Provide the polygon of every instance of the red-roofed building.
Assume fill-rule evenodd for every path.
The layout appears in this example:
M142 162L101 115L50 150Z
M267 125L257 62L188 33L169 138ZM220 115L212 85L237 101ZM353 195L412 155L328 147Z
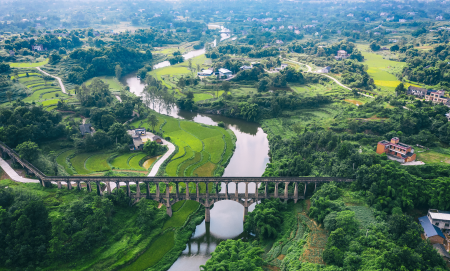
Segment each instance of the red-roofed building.
M399 142L399 138L395 137L396 138L392 138L390 142L385 140L378 142L377 148L376 152L379 154L387 153L389 159L401 162L402 163L415 161L416 157L416 154L414 153L414 149L410 146Z

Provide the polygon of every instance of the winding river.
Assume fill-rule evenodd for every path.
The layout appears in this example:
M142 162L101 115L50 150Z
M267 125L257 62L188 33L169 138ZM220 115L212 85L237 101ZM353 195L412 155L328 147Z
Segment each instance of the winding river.
M243 177L258 177L262 175L269 160L269 146L267 136L257 123L248 122L243 120L230 118L218 115L200 114L192 112L181 110L176 107L170 111L161 112L176 118L180 118L210 125L216 125L222 121L227 127L233 131L237 138L236 147L235 151L224 173L223 177L230 177L234 176ZM214 204L214 208L210 211L210 223L203 222L197 226L195 231L182 254L168 271L198 271L200 265L205 264L210 255L221 241L228 239L246 238L243 232L243 219L244 207L238 203L233 201L221 201ZM121 82L130 87L130 91L141 97L145 85L137 78L135 73L122 77ZM204 49L190 52L183 56L187 59L204 54ZM229 193L235 193L235 184L230 184L228 188ZM241 183L238 187L239 192L245 193L245 184ZM164 67L171 65L163 62L155 65L155 68ZM254 191L254 184L249 184L249 191ZM221 193L224 193L226 184L222 183L222 189ZM253 204L249 209L251 212L254 208Z

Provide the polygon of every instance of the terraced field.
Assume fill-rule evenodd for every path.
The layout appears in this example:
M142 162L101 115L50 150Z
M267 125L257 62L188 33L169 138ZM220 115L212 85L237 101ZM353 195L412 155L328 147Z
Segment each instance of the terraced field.
M234 151L235 146L230 133L222 128L215 126L210 126L157 114L159 122L158 126L165 137L170 137L170 141L178 147L178 151L172 158L166 167L166 174L170 176L213 176L218 165L223 166L227 164ZM145 120L142 122L135 122L130 125L136 127L149 127Z
M18 74L18 78L10 77L13 79L17 79L19 82L27 87L29 91L29 96L24 99L25 102L34 102L38 104L42 104L48 110L54 109L56 105L60 99L66 100L71 99L75 102L75 98L72 98L62 92L60 87L56 80L47 81L47 83L43 78L43 74L39 73L36 69L21 69L21 73ZM23 67L19 65L18 67Z
M69 150L64 152L63 152L56 158L56 162L60 165L62 165L67 173L71 175L76 174L67 162L67 158L75 153L75 150Z
M133 169L128 163L128 162L131 158L131 157L135 155L135 153L128 153L116 157L112 160L111 165L116 168L119 169Z
M139 163L142 159L146 157L147 155L143 153L138 153L138 154L134 156L129 160L129 164L132 169L139 170L146 170L146 169L142 167Z
M78 154L74 157L70 159L70 162L74 168L77 174L84 175L92 173L92 172L85 168L85 163L88 158L93 155L95 155L92 153L80 153L82 154Z
M111 156L111 153L104 153L100 154L97 154L90 157L89 157L85 163L85 168L90 171L94 172L107 171L111 169L107 162L108 158Z

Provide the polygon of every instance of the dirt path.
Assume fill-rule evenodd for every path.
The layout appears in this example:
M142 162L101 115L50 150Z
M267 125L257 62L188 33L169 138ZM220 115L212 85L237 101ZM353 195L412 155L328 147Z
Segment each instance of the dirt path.
M36 67L36 69L40 71L42 73L46 75L54 78L57 79L61 88L62 92L68 95L72 95L70 94L66 91L65 86L64 86L62 81L61 78L54 76L46 72L41 69L39 68L41 67Z

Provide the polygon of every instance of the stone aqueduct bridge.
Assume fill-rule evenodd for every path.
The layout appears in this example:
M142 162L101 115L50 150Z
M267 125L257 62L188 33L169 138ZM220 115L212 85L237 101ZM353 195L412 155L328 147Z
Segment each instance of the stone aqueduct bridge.
M107 194L111 194L115 188L126 188L126 194L131 198L138 200L144 198L155 200L165 205L169 216L173 215L171 206L178 201L187 200L194 200L205 206L205 221L210 222L210 209L213 204L219 201L226 200L231 200L240 203L244 208L244 217L247 213L250 205L262 199L275 198L279 198L285 200L294 200L295 203L300 199L305 199L307 188L309 184L314 184L314 189L316 189L318 183L329 182L333 181L338 182L352 182L352 179L325 177L101 177L79 176L47 176L28 162L20 158L16 152L1 142L0 143L0 149L2 157L8 156L16 163L20 164L26 171L29 175L33 175L37 177L42 185L46 187L56 184L58 188L62 188L62 184L66 184L68 190L75 188L81 191L82 183L85 183L87 190L92 192L92 185L96 186L96 191L99 196L103 196L104 192L101 183L105 184ZM214 184L214 192L210 193L209 189L206 189L206 193L200 193L199 183ZM196 192L192 193L187 189L180 190L180 183L186 184L186 188L190 183L194 183L196 188ZM160 192L160 183L164 183L167 188L170 183L173 189L165 189L165 193ZM235 193L228 193L228 187L230 183L235 183ZM245 193L239 193L238 188L239 183L245 183ZM268 183L274 183L275 188L272 194L268 192ZM258 186L263 183L266 184L264 192L258 192ZM224 189L225 193L219 193L218 188L220 184L225 184ZM249 191L248 186L249 183L255 183L255 187L254 191ZM289 193L288 187L293 182L294 189L294 193ZM150 186L156 186L156 193L151 193ZM278 193L280 185L285 187L283 193ZM299 184L304 184L302 188L301 194L299 194ZM135 192L131 190L130 185L136 185ZM144 191L141 191L141 184L144 184Z

